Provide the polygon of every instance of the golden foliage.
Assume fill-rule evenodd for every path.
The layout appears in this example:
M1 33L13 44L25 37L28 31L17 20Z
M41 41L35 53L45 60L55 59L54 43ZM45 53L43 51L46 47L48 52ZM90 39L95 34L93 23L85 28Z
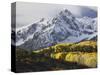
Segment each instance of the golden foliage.
M51 54L51 58L63 60L66 54L67 53L61 52L59 53L53 53Z
M34 56L42 57L43 56L49 57L54 59L61 60L68 62L73 62L84 65L90 67L96 67L97 65L97 52L96 54L97 50L97 42L95 41L82 41L84 42L74 43L63 43L57 44L53 46L42 49L35 51L32 52ZM45 61L43 62L47 61L47 59L41 58L40 59L36 59L36 61Z
M63 60L69 62L74 62L80 64L85 65L89 67L96 67L97 65L97 53L95 52L90 53L82 52L71 52L65 53L61 52L63 53L58 53L52 54L52 56L51 57L55 59Z

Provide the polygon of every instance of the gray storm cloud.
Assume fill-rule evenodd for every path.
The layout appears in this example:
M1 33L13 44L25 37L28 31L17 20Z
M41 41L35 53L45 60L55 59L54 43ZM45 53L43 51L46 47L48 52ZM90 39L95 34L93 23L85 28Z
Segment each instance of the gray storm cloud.
M67 10L71 11L72 14L77 17L89 16L90 17L97 17L97 8L95 7L91 7L81 6L67 5L56 4L52 4L38 3L33 3L21 2L17 2L16 5L16 20L17 28L30 24L30 23L35 22L39 20L44 17L45 18L49 18L53 17L58 14L61 10L65 9L69 9Z

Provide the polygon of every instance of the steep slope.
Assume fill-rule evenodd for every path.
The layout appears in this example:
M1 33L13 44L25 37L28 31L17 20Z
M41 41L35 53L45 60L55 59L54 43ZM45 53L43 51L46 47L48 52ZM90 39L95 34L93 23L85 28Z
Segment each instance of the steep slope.
M20 29L16 31L16 45L22 48L28 49L30 50L34 50L47 47L50 46L51 46L57 43L68 42L78 42L84 40L91 40L91 36L93 39L93 35L97 33L97 24L96 19L88 18L89 17L83 18L85 17L81 18L77 18L72 15L74 14L70 14L72 13L66 9L62 11L53 18L50 20L46 20L43 18L38 22L32 24L26 27Z

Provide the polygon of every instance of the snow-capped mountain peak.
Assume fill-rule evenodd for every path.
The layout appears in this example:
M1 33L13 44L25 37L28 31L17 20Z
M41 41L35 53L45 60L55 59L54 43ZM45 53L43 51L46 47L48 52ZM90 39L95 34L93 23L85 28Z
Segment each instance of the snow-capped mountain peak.
M65 9L64 10L59 12L59 14L58 14L51 19L47 20L49 19L42 18L37 22L30 25L26 27L24 27L16 31L16 42L15 40L16 45L27 49L33 49L33 50L41 48L51 46L49 45L53 45L57 43L66 42L78 42L84 39L88 40L89 39L94 37L92 36L96 36L97 31L96 27L97 29L97 20L93 18L86 17L80 18L78 18L74 16L73 15L69 10Z

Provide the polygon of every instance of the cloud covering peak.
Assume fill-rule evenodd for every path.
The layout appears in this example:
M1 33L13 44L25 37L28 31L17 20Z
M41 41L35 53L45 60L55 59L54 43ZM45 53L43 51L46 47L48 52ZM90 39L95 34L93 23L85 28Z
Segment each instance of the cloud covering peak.
M68 9L74 16L78 17L82 17L86 16L94 18L97 17L97 8L95 7L79 6L73 5L65 5L59 4L61 5L57 4L52 4L38 3L33 3L21 2L17 2L16 5L16 18L17 28L27 25L31 23L39 20L39 19L44 17L45 18L51 18L58 14L62 9Z

